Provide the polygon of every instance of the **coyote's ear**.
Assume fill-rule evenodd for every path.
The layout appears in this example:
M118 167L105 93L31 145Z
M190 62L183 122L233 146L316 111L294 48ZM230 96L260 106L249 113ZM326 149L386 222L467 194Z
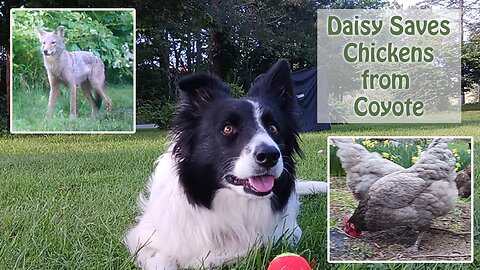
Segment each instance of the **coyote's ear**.
M178 86L180 90L181 105L187 106L191 109L201 109L207 104L217 99L228 97L231 91L230 87L226 84L219 78L213 75L205 73L198 73L196 74L187 76L182 79L178 82Z
M36 31L37 31L40 38L44 36L45 32L44 30L43 30L39 27L35 27Z
M270 99L276 100L282 108L290 110L293 108L294 101L292 80L290 68L288 63L285 59L281 59L276 63L264 74L258 76L252 84L247 96L256 97L266 97Z
M63 38L64 36L64 27L62 26L58 26L55 32L55 34Z

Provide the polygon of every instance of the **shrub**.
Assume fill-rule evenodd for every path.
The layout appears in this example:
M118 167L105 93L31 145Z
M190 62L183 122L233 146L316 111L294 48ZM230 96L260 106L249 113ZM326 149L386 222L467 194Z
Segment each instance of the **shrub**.
M8 125L8 121L6 113L0 112L0 134L7 133L9 129Z
M9 128L8 126L7 109L8 111L6 98L4 95L0 94L0 134L5 133L7 133Z
M232 90L231 95L232 97L237 98L241 98L246 96L246 92L244 90L242 86L235 83L231 83L229 84Z
M137 124L148 124L153 123L160 127L158 128L164 129L168 128L168 126L173 116L178 100L177 98L172 98L166 101L161 99L151 100L137 100ZM241 86L234 83L230 84L230 86L232 89L231 96L236 98L240 98L245 96L245 92Z
M137 124L147 124L151 123L156 124L159 128L163 129L167 129L175 110L176 101L167 102L159 100L155 100L151 101L143 101L138 103L137 110Z

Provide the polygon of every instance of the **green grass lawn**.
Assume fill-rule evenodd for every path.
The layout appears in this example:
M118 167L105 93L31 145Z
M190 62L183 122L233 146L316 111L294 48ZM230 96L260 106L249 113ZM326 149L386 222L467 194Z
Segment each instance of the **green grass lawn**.
M0 269L136 269L121 241L122 236L135 220L137 195L144 187L149 175L153 169L153 162L166 148L165 132L153 131L138 131L135 135L11 135L0 137ZM284 244L255 252L235 265L223 269L265 269L269 261L278 254L286 251L299 253L317 265L317 269L480 269L479 238L475 240L475 262L471 264L458 264L454 265L434 264L423 265L415 264L326 264L327 233L326 195L307 196L302 199L302 212L299 218L304 234L299 246L291 248ZM307 179L326 179L326 149L328 136L355 135L373 136L378 135L393 136L402 135L427 136L444 135L475 136L475 142L480 143L480 111L464 112L464 124L409 125L378 125L372 124L334 125L332 131L303 134L301 144L306 157L298 162L298 176ZM475 192L475 229L478 225L480 192ZM480 165L478 154L474 162L476 166ZM475 180L479 180L480 173L475 173ZM478 228L474 234L478 237ZM323 153L317 153L322 148Z
M116 85L107 85L106 89L107 93L113 102L113 108L112 113L107 115L105 104L103 103L96 118L92 119L91 114L91 108L82 91L78 88L77 95L77 119L74 120L70 119L69 90L62 86L61 93L58 98L55 106L55 110L52 119L45 119L45 114L47 109L49 92L48 87L44 88L38 87L25 87L23 90L19 83L19 87L14 87L12 92L13 126L13 131L18 132L42 132L47 131L52 132L65 131L69 132L82 131L92 132L97 131L133 131L133 86L128 84Z

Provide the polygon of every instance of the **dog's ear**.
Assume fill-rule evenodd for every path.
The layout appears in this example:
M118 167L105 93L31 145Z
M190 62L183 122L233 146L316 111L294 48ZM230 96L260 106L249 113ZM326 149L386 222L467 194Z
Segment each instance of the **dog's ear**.
M293 105L293 90L291 73L290 69L289 64L286 59L281 59L276 63L264 74L258 76L252 84L247 96L256 97L264 97L273 98L279 101L280 107L287 109L292 109Z
M38 32L39 38L42 38L45 34L46 32L42 29L39 27L35 27L36 31Z
M64 36L64 27L62 26L58 26L55 32L55 34L63 38Z
M210 102L217 99L222 98L228 97L232 89L219 78L213 75L205 73L199 73L191 75L185 77L178 82L178 86L180 90L181 103L189 105L196 109L199 109Z

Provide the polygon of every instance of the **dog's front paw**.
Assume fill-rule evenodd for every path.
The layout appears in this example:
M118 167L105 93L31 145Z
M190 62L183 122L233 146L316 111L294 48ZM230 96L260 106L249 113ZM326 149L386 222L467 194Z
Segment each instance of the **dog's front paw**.
M153 253L147 252L150 254L142 254L142 258L138 257L137 259L141 268L144 270L177 270L178 266L174 259L158 252L151 252Z

